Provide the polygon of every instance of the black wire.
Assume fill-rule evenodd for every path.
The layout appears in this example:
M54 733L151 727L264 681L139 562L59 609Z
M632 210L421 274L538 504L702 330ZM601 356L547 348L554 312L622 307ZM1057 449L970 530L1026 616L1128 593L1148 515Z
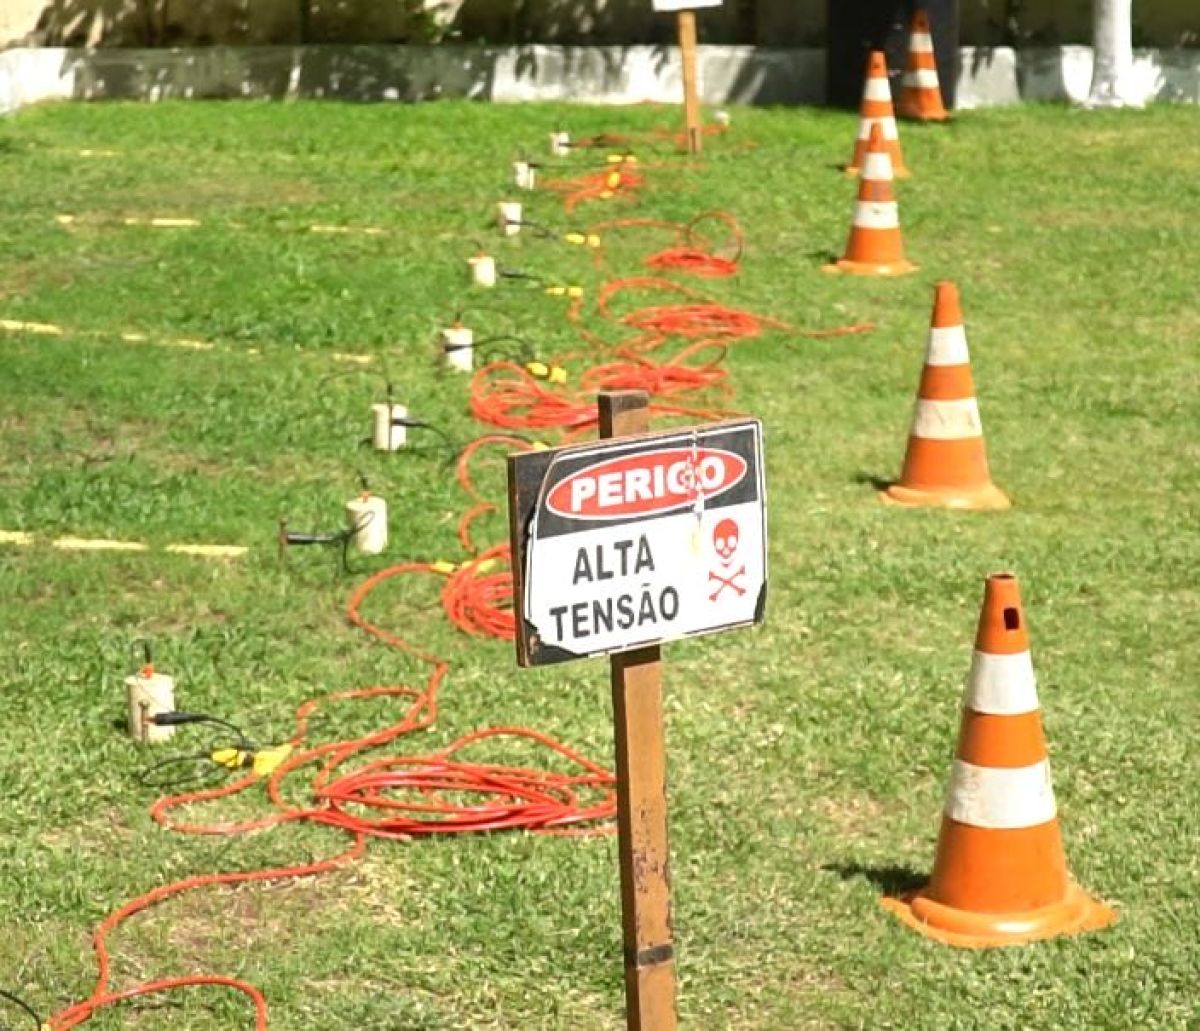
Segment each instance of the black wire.
M233 748L237 751L252 754L259 750L257 744L238 726L230 721L204 713L186 713L187 719L164 725L183 726L198 724L217 726L233 732L237 739L232 745L220 738L213 739L207 752L180 754L167 757L145 768L139 775L138 780L144 786L159 788L172 788L201 781L206 783L220 779L222 775L231 771L212 763L212 753L225 748ZM153 776L164 769L191 763L205 763L193 774L167 779L159 779ZM215 765L215 769L210 768L209 764Z
M11 1002L24 1011L32 1020L36 1028L40 1030L43 1025L43 1020L34 1008L24 1000L13 993L0 988L0 997L1 997Z
M214 783L223 777L228 771L212 762L211 753L197 752L198 753L176 755L165 758L143 769L138 776L140 786L158 789L173 789L186 785ZM195 772L185 775L163 779L156 776L160 771L185 764L196 764Z
M527 338L517 334L497 334L475 342L474 346L478 351L500 342L511 341L524 345L526 350L502 351L502 356L513 359L529 360L534 352L535 344Z
M544 277L539 276L516 269L499 269L498 272L501 278L510 279L522 279L531 281L540 286L544 281Z
M506 219L506 224L510 225L514 225L532 230L535 238L546 239L555 237L556 235L551 229L539 223L523 219L514 221Z

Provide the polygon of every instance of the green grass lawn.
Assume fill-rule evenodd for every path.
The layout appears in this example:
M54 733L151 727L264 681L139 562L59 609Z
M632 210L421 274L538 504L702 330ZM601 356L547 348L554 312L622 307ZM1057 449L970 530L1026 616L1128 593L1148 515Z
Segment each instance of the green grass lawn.
M921 272L896 281L823 276L818 264L844 245L855 189L833 169L850 155L853 116L813 110L742 110L695 167L664 151L640 150L649 182L636 203L590 203L568 220L556 195L526 196L529 218L561 229L622 215L681 220L715 207L740 218L748 244L738 280L690 283L717 299L812 330L872 320L874 334L821 340L775 331L730 353L737 408L766 422L772 592L764 627L668 647L666 700L680 1020L692 1029L903 1028L1195 1028L1200 1021L1200 765L1197 761L1200 510L1199 110L1087 113L1047 107L965 113L948 127L902 129L912 180L898 184L907 249ZM521 144L538 156L559 122L578 134L651 128L674 111L545 106L169 103L39 107L0 123L0 320L61 325L63 335L0 329L0 529L35 534L31 546L0 544L0 982L49 1014L92 990L91 927L127 899L185 875L315 859L344 849L342 834L308 824L228 839L170 834L151 822L138 774L149 758L119 731L131 640L150 636L184 706L237 719L268 740L287 736L294 707L316 693L421 679L424 668L345 625L342 606L365 571L403 560L461 559L454 523L469 501L434 455L380 456L360 446L385 370L412 411L463 441L484 430L467 411L467 380L434 370L432 335L462 305L478 333L520 332L546 356L581 348L560 299L509 284L482 298L465 285L465 258L482 240L508 265L595 290L604 279L585 250L525 236L502 243L492 223L494 202L512 193L508 163ZM617 1028L623 1013L615 840L505 835L370 845L366 859L338 873L284 884L193 892L133 919L111 939L116 986L199 970L244 978L265 991L277 1029ZM931 944L882 911L878 895L929 870L985 574L1007 568L1021 577L1067 852L1075 878L1121 912L1113 930L1016 949L969 953ZM427 752L478 726L529 723L608 763L613 743L606 666L601 660L519 673L509 644L464 637L443 618L433 577L379 591L371 615L453 659L437 726L400 746ZM998 515L899 510L880 504L870 482L899 472L928 324L932 282L959 282L993 474L1016 507ZM327 550L295 551L281 568L273 548L277 518L309 530L335 526L362 473L391 502L391 549L347 577ZM250 1027L245 1000L218 990L188 990L102 1013L92 1027ZM382 703L333 712L313 732L332 741L396 718ZM147 541L146 554L64 554L47 543L62 534ZM664 237L628 232L610 249L610 274L631 274ZM217 561L167 554L160 546L181 540L249 545L245 558ZM311 223L382 227L379 235L315 235ZM124 218L196 217L195 229L151 229ZM479 478L500 499L503 469L496 455ZM376 356L370 369L334 359L343 352ZM215 344L205 351L160 345L179 338ZM499 517L476 536L500 540Z

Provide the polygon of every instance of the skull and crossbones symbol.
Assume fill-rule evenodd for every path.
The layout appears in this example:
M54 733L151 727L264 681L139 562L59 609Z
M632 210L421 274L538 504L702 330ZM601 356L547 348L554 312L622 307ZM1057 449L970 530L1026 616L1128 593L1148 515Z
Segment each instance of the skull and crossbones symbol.
M709 596L709 601L717 601L727 588L740 597L746 593L747 588L737 581L746 575L746 566L743 561L740 567L734 570L735 555L738 549L740 534L738 524L732 519L726 518L719 521L714 528L712 539L718 565L724 572L713 570L709 572L709 583L718 585Z

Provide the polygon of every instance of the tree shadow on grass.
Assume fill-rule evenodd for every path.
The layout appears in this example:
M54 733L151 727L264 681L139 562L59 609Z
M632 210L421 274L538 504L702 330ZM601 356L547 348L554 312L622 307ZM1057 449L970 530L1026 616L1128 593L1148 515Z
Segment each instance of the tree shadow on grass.
M919 872L908 866L890 865L868 865L856 862L826 863L820 868L825 871L835 873L844 880L863 878L877 887L886 896L898 896L923 887L928 881L928 875Z

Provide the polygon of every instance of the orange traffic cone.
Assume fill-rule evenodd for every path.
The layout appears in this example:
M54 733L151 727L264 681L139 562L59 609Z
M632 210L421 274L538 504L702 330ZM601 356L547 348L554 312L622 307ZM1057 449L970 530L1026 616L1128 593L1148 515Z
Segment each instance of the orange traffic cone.
M902 898L884 898L882 904L919 932L946 944L973 947L1013 944L1104 927L1116 920L1114 911L1086 895L1069 877L1060 834L1025 623L1015 576L1003 572L987 578L974 655L965 691L959 740L950 779L930 884Z
M842 271L862 275L898 275L915 271L917 266L905 259L898 217L898 208L892 186L893 176L891 162L881 127L875 124L871 129L867 152L864 159L855 212L845 254L837 263L824 266L824 270L830 272Z
M937 282L925 364L922 372L904 465L899 481L885 488L882 499L909 506L935 506L964 509L1007 509L1011 504L1007 496L990 480L980 417L974 390L957 287L951 282Z
M928 18L924 9L918 8L914 13L910 31L908 56L897 109L902 117L922 121L946 121L949 117L942 100L931 33Z
M872 129L877 125L881 128L891 161L894 177L907 178L911 174L905 166L901 153L888 76L888 70L884 51L876 50L869 53L863 97L861 104L859 130L852 159L845 169L846 175L857 175L861 170L868 149Z

